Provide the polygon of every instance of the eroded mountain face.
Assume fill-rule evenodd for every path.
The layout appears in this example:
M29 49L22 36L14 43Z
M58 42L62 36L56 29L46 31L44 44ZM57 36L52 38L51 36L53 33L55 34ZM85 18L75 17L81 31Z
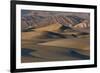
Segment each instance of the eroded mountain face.
M79 13L65 12L56 12L44 11L40 11L26 10L22 10L21 17L21 23L22 31L26 31L28 29L34 29L42 27L47 27L48 25L52 25L53 27L53 23L54 24L57 24L55 25L54 26L59 27L59 29L63 30L62 31L66 29L67 28L69 28L79 30L85 30L89 32L90 22L89 13Z

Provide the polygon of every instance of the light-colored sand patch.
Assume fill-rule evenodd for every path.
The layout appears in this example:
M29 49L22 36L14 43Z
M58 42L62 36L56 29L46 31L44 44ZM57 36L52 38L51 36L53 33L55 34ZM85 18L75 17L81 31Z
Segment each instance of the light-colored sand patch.
M41 32L31 31L33 32L22 32L21 36L22 34L22 41L23 39L32 40L34 37L34 39L39 36L41 36L45 33Z
M59 29L62 25L60 24L53 24L43 27L35 29L33 30L38 31L42 31L40 32L45 31L55 31Z

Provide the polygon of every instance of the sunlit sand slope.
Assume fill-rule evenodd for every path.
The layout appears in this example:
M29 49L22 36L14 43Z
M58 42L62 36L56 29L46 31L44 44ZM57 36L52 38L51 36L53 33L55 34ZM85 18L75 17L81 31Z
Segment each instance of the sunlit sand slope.
M35 29L33 30L38 31L42 31L40 32L45 31L55 31L59 29L62 25L60 24L50 24L50 25L43 27Z
M52 46L63 47L70 48L68 47L73 48L75 48L85 50L89 50L89 39L59 39L54 41L43 43L39 43L38 45Z

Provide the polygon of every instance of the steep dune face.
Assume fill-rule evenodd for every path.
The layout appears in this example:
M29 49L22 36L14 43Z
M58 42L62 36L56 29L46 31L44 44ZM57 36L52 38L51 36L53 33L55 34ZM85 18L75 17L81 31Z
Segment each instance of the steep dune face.
M35 29L33 30L37 31L41 31L39 32L46 31L54 31L59 30L59 28L63 25L59 24L53 24L43 27Z
M83 50L89 50L89 45L88 47L89 43L89 39L61 39L57 40L49 42L43 43L39 43L38 45L51 46L63 47L68 48L75 48Z
M43 31L41 32L37 31L33 32L35 31L31 32L23 32L22 34L22 38L20 39L25 40L27 39L28 40L41 39L46 39L44 40L49 39L53 39L62 38L66 38L66 36L60 33L48 31ZM26 35L27 35L27 36L26 37Z

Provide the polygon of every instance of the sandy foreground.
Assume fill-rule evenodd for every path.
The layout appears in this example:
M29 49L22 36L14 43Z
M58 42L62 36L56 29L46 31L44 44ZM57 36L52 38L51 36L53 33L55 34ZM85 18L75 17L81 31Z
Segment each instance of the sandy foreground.
M38 45L51 46L63 47L68 48L66 47L71 48L69 47L78 49L83 50L89 50L89 45L88 47L89 43L89 39L59 39L54 41L43 43L39 43Z
M60 39L52 38L53 39L49 38L48 39L46 38L41 38L39 37L44 37L44 32L38 32L33 31L31 32L22 32L22 47L21 51L22 49L21 53L22 57L21 55L21 61L22 63L31 62L40 62L55 61L62 61L77 60L85 60L90 58L90 48L89 44L90 46L89 41L90 41L89 38L58 38Z

